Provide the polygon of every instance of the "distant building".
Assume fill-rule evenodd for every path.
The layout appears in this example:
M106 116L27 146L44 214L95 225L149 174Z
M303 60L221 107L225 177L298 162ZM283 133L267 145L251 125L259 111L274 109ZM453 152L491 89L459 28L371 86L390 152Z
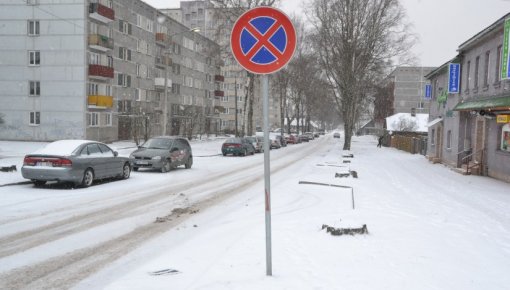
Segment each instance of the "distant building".
M217 42L223 49L222 58L224 61L221 74L226 78L219 89L219 95L217 95L221 100L221 105L226 109L220 114L221 122L221 130L228 132L234 132L236 115L237 113L239 132L247 120L247 111L249 105L253 105L253 125L254 129L263 125L262 105L262 101L260 89L260 83L256 78L255 87L255 95L253 103L246 103L246 92L248 83L247 72L239 65L230 52L230 43L231 31L235 21L229 17L231 13L226 12L209 0L197 0L193 1L180 1L180 8L160 9L163 13L181 22L189 28L200 28L199 33ZM270 95L269 106L269 113L270 127L280 126L280 115L279 102Z
M389 79L394 85L394 98L393 103L394 109L394 113L417 113L429 114L429 101L425 99L425 86L429 81L424 77L433 70L433 67L409 67L401 66L403 67L398 67L390 74Z
M139 0L55 0L51 1L10 1L2 6L0 14L0 96L0 112L5 122L0 127L0 140L50 141L60 139L92 139L106 142L134 137L165 134L186 135L202 132L216 132L219 128L219 101L215 96L215 87L221 85L219 50L217 44Z

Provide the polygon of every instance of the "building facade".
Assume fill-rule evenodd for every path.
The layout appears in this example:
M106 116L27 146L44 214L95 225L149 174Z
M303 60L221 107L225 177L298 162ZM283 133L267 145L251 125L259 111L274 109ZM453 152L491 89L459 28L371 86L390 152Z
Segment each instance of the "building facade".
M39 0L25 2L11 1L2 5L0 15L0 59L0 81L5 90L0 91L0 113L3 117L4 123L0 125L0 138L6 140L49 141L60 139L89 139L107 142L135 137L169 134L191 135L218 131L219 125L218 99L214 98L214 89L219 85L220 65L218 45L139 0L81 0Z
M394 99L393 103L394 107L394 113L419 113L428 114L429 102L425 97L424 90L427 79L424 77L435 68L429 67L403 67L397 67L389 76L390 80L393 84L394 92L393 91Z
M510 13L503 17L459 46L457 56L428 75L432 85L433 99L430 109L429 136L429 148L428 155L430 160L448 165L460 172L490 176L510 183L510 80L502 77L502 68L507 63L503 58L504 24ZM460 92L453 94L448 92L449 78L448 68L450 63L458 63L461 67L459 76L460 80Z
M254 92L254 98L253 102L247 102L248 76L245 70L237 64L230 51L230 44L231 30L235 21L232 17L233 13L229 13L226 9L220 8L212 2L208 0L198 0L196 1L180 1L180 8L170 9L162 9L161 11L172 18L180 21L189 28L198 28L201 34L213 40L219 44L222 49L222 56L223 64L221 73L224 77L224 81L218 89L217 97L221 98L221 105L224 109L220 115L221 121L221 130L230 133L234 133L236 126L236 118L238 131L248 122L248 111L252 105L253 115L253 123L254 129L263 126L262 101L260 87L260 82L255 77ZM280 127L280 114L279 103L277 99L270 96L270 127Z

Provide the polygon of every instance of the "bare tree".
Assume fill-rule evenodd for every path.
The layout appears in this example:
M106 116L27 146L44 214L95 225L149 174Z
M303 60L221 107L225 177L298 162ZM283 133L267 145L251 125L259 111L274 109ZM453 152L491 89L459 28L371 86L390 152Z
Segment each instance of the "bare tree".
M212 38L219 43L222 51L222 57L225 59L234 59L230 50L230 40L225 41L224 35L229 34L235 21L246 11L253 8L261 6L274 6L278 4L280 0L211 0L211 3L216 7L214 15L216 22L215 30ZM253 135L254 131L253 120L253 116L255 93L255 87L257 84L258 75L247 72L246 75L248 82L247 86L245 86L245 102L243 112L244 116L244 120L242 128L243 135Z
M310 14L311 22L314 26L316 50L319 54L321 65L326 73L328 81L334 89L336 105L343 118L345 134L344 150L349 150L351 146L351 139L355 126L367 97L372 94L372 86L390 64L392 59L406 54L412 46L413 38L407 31L404 21L404 12L400 5L398 0L313 0Z
M392 123L393 127L394 128L398 131L405 132L412 132L418 129L418 125L416 121L405 117L406 116L401 116L400 115L399 120L395 121Z

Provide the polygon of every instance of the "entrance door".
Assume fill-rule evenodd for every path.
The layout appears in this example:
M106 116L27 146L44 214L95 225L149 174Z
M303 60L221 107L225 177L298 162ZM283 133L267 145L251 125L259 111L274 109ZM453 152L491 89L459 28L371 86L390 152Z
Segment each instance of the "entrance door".
M485 141L486 143L485 131L486 119L482 117L478 117L476 121L475 134L475 140L474 153L473 160L481 163L483 161L482 158L482 150L485 149Z
M440 123L437 127L436 138L436 159L437 157L440 161L442 159L443 141L443 128L441 124Z

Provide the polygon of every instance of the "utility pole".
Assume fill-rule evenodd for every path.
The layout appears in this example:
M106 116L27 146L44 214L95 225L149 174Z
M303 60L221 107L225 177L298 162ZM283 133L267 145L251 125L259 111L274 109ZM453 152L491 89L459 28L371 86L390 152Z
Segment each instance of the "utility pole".
M239 136L238 131L238 106L237 85L237 72L235 75L235 136L237 137Z

